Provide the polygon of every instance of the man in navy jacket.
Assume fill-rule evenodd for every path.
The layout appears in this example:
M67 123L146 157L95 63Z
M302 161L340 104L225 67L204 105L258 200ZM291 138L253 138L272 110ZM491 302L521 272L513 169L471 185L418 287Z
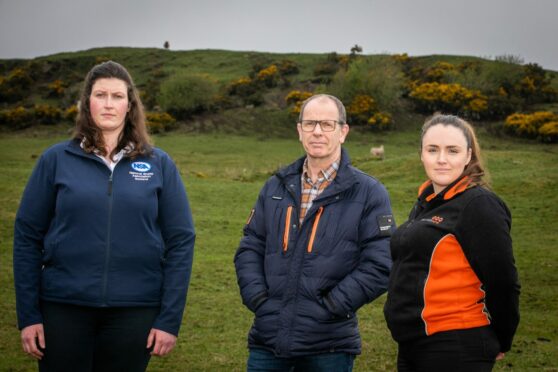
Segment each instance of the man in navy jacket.
M266 182L244 228L244 235L235 256L236 271L243 303L256 315L248 337L249 350L248 371L274 370L337 371L351 371L356 354L362 352L356 311L385 292L391 265L388 241L395 226L388 195L382 184L372 177L351 166L347 153L341 146L349 132L344 105L336 98L328 95L316 95L303 102L297 128L306 155L280 171Z

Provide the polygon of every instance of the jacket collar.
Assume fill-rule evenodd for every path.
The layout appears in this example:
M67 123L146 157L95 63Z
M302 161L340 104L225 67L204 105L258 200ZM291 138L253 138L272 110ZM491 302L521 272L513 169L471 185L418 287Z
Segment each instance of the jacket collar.
M463 192L468 188L471 181L468 176L464 176L459 178L443 190L438 194L434 193L432 182L428 180L422 184L419 188L418 193L419 200L423 200L429 202L434 199L438 199L449 200L453 198L457 195Z
M69 141L65 149L65 151L78 156L91 159L100 163L104 165L106 165L106 163L96 155L93 153L89 153L85 152L81 146L81 141L78 139L73 139Z
M337 174L333 181L320 196L319 198L333 194L339 193L350 187L357 182L355 170L351 165L350 157L345 149L341 147L341 157ZM300 178L304 162L307 156L305 155L286 167L278 171L276 175L284 184L291 185L300 185Z
M81 141L78 139L73 138L75 139L69 140L67 146L65 150L68 152L81 156L90 158L94 159L98 158L92 153L86 153L81 146Z

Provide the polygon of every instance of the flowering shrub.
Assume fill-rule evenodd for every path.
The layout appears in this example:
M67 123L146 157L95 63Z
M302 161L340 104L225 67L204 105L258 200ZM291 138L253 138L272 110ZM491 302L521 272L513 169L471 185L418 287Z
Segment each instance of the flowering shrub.
M175 128L176 122L175 118L169 114L165 112L160 113L158 112L146 112L146 124L148 128L151 133L159 133L170 130Z
M455 112L468 116L478 116L488 109L488 100L480 91L467 89L459 84L446 84L434 82L433 83L411 84L412 88L409 95L419 109L426 112L440 111Z
M504 126L511 133L521 137L534 138L539 137L542 141L555 142L558 138L558 115L547 111L540 111L529 114L514 113L506 118Z
M378 111L376 101L371 96L362 94L354 97L347 109L347 113L349 117L349 122L352 124L364 124L374 130L386 130L391 128L393 123L392 117L389 113Z
M371 116L376 110L376 104L374 100L371 96L367 95L356 95L351 102L347 109L347 113L352 124L366 124Z
M290 109L290 113L295 116L300 114L302 103L313 95L313 93L306 91L292 90L294 91L289 92L285 98L285 100L290 106L292 103L293 107Z
M274 64L271 65L259 71L256 76L256 80L259 82L263 83L265 86L270 87L274 87L277 83L279 75L279 71L278 67Z
M240 105L244 104L259 105L264 101L261 92L261 87L257 80L252 79L248 77L242 77L231 82L225 89L229 96L236 96L241 99L231 100L224 97L217 103L220 107L229 107L235 104Z
M64 111L64 119L66 119L68 121L74 122L76 119L78 113L78 109L77 105L72 105Z
M368 120L368 124L372 129L379 130L386 130L391 128L393 123L392 117L389 113L383 112L377 112L372 115Z
M62 80L58 79L47 85L47 87L49 91L49 96L59 97L64 95L65 89L66 86Z
M551 121L544 124L539 128L539 132L540 138L543 142L551 142L553 143L558 142L558 120L554 121Z
M63 114L62 110L56 107L44 104L42 105L39 104L34 106L34 115L38 122L45 124L55 124L62 119Z
M431 82L440 82L447 73L451 71L455 71L455 66L451 64L446 62L441 61L436 63L425 70L427 80Z
M248 77L243 77L231 82L228 86L227 91L232 95L237 95L241 97L246 97L253 94L258 90L254 84L253 80Z
M16 102L22 99L26 94L26 90L29 88L33 81L28 70L18 67L10 71L7 76L0 79L0 100L8 102Z
M314 93L306 91L292 90L294 91L289 92L285 98L285 100L287 104L291 104L295 103L299 101L302 102L311 97Z
M404 64L409 62L410 60L410 58L407 53L402 53L404 54L395 54L391 56L392 59L397 62L402 63Z
M32 82L32 79L27 70L19 67L10 71L6 80L11 83L14 84L20 85L25 87L29 86Z
M24 128L30 126L32 121L33 115L32 111L22 106L17 107L12 109L2 110L0 112L0 124L7 127L11 129L19 129Z

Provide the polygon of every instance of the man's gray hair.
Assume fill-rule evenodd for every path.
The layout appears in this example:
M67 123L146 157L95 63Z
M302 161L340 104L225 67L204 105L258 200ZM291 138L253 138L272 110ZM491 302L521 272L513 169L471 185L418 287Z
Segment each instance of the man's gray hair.
M341 101L337 97L327 94L319 94L311 96L302 103L298 119L299 124L302 120L304 111L308 103L316 99L328 99L332 101L336 104L338 111L339 115L338 122L341 124L346 124L346 112L345 107Z

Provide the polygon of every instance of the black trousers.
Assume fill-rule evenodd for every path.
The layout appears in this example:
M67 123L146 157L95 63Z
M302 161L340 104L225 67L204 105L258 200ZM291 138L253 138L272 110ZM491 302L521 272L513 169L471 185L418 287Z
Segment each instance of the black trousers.
M478 372L491 371L500 348L496 335L489 326L476 328L441 332L416 340L400 343L397 362L398 372L405 372L411 371L418 372L426 371L431 372L443 371L456 372Z
M135 307L97 308L42 301L41 306L44 325L46 347L44 351L44 357L39 362L39 372L106 372L145 371L149 362L151 350L146 348L148 336L154 321L159 312L159 307Z

